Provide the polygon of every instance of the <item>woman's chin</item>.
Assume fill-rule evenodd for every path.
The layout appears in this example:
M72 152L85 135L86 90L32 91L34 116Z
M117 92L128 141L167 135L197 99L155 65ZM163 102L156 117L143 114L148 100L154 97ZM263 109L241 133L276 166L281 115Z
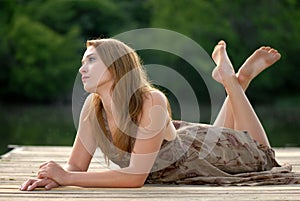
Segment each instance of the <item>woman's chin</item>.
M89 93L95 93L96 92L96 88L94 87L89 87L88 85L84 85L84 90Z

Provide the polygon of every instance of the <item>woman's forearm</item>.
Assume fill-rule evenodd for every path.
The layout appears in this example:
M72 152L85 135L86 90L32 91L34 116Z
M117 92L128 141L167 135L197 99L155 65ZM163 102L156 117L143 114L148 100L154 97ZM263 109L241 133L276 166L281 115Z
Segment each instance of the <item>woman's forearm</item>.
M86 170L83 170L76 166L72 165L68 163L64 166L64 168L66 171L75 172L86 172Z
M135 174L125 173L123 170L122 172L115 170L106 170L102 172L68 172L65 182L63 185L73 186L88 187L120 187L135 188L143 186L144 183L147 176L147 174Z

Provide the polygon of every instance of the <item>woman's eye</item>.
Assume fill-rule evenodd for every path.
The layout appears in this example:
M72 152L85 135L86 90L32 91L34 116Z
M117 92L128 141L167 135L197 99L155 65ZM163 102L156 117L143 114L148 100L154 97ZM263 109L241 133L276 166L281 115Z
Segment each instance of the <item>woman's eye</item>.
M91 62L97 59L93 58L95 57L90 57L89 60L89 62Z

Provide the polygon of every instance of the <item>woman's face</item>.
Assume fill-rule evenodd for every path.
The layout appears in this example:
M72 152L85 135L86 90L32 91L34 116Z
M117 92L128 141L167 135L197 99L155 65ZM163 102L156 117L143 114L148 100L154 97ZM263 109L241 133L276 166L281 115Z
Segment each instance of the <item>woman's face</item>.
M113 80L111 74L99 56L97 52L95 47L91 46L89 46L86 50L83 56L82 61L82 65L80 69L79 70L82 76L82 80L84 87L84 88L87 92L94 93L98 91L101 87L106 87L110 84L111 84Z

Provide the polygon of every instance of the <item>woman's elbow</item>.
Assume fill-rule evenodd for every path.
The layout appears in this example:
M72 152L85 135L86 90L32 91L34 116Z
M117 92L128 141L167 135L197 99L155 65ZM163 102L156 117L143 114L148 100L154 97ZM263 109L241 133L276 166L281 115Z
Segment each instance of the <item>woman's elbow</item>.
M128 187L131 188L140 188L144 186L144 182L136 181L132 182L131 182Z
M128 180L127 186L130 188L139 188L143 187L146 179L145 177L137 177L133 179L129 181Z

